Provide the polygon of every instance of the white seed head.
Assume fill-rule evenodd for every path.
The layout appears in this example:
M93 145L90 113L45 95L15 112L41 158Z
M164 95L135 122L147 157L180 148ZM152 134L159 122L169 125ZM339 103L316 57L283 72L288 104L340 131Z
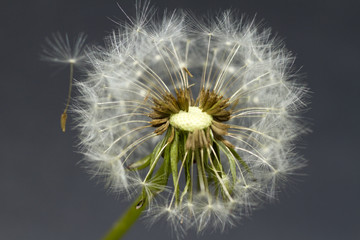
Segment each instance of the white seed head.
M167 215L170 222L182 232L190 228L202 232L209 227L222 230L267 200L274 198L279 186L286 182L286 176L291 175L304 166L304 162L294 151L295 147L294 140L306 130L299 120L298 112L306 106L303 100L307 90L298 80L292 69L294 58L271 34L269 30L259 30L255 24L226 11L210 20L198 20L184 12L174 12L159 19L154 17L146 3L130 23L122 25L107 38L105 48L89 47L86 55L88 64L84 69L88 76L77 83L80 93L74 108L77 113L81 150L84 154L87 168L95 175L102 177L113 191L127 193L132 197L140 193L148 204L149 217Z

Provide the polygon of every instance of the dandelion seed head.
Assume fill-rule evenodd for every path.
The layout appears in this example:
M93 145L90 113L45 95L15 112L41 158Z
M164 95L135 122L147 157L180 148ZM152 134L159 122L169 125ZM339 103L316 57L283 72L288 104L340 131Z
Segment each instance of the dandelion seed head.
M156 18L146 5L138 9L136 18L129 18L129 23L119 24L119 28L107 37L105 47L89 47L86 53L88 65L84 67L87 77L76 84L81 94L74 108L80 133L80 145L89 171L96 176L101 176L112 190L126 194L130 197L140 193L143 203L147 203L148 218L156 221L164 217L175 230L177 236L182 236L191 229L201 233L210 228L222 231L228 226L233 226L243 215L248 215L265 201L275 198L279 190L305 163L294 152L296 138L306 131L297 114L305 107L306 87L297 81L296 75L292 69L294 58L277 39L273 38L269 30L259 28L254 22L239 18L230 11L222 12L212 20L199 20L185 12L177 11Z

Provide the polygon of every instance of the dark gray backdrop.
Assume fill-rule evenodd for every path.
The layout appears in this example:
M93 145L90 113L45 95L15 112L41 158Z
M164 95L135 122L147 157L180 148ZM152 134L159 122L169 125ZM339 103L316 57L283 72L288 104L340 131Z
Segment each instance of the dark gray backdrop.
M67 71L60 71L39 60L38 55L45 37L56 31L74 35L81 31L87 33L91 42L101 43L103 37L116 26L107 17L125 19L114 1L75 0L71 1L50 0L15 1L9 0L1 3L1 26L0 134L0 238L5 240L24 239L28 240L99 239L129 204L109 193L87 175L77 163L81 157L74 146L76 138L76 131L60 132L59 117L63 109L68 86ZM307 175L280 195L280 201L255 212L250 219L244 219L240 225L222 234L214 232L197 238L202 239L240 239L245 240L274 239L279 240L360 239L360 171L359 144L360 124L359 105L360 101L359 60L360 28L358 1L317 1L217 0L154 0L153 3L161 9L188 8L199 14L231 7L252 16L257 13L257 20L264 19L266 24L285 40L287 47L297 55L296 67L300 66L313 93L311 109L306 115L313 124L313 133L303 138L301 152L309 161L308 167L303 170ZM148 231L146 221L139 221L124 239L170 239L171 235L166 224L159 222ZM133 14L132 1L118 1L129 14ZM195 239L196 235L191 232L186 239Z

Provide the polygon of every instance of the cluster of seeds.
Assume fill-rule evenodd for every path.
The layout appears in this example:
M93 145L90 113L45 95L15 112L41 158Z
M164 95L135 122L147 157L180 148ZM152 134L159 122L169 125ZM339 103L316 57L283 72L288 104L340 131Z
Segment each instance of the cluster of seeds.
M208 225L218 227L222 230L235 219L239 218L266 200L274 198L280 186L304 164L301 158L293 152L295 148L294 141L305 129L298 119L297 113L305 105L302 99L307 89L298 83L290 67L294 60L288 51L270 35L270 30L259 30L253 23L238 18L229 11L222 13L213 20L197 20L185 13L176 12L164 16L159 22L151 13L151 9L146 3L135 19L131 19L106 39L106 46L90 48L87 53L89 65L85 67L86 79L77 83L81 94L75 109L78 114L78 128L80 132L80 145L90 172L103 178L113 191L139 196L136 209L147 208L147 213L155 219L165 216L174 227L183 230L194 228L201 233Z

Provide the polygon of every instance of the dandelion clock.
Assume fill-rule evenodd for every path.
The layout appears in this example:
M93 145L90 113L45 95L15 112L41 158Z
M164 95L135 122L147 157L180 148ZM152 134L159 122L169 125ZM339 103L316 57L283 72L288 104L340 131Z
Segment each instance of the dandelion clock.
M70 108L76 121L79 134L80 151L84 154L83 164L89 172L103 180L106 187L126 198L131 198L135 201L103 239L119 239L141 214L152 221L165 221L172 226L177 237L181 238L189 231L203 232L207 229L222 230L237 223L240 219L265 202L273 200L288 178L304 166L304 160L294 152L296 146L294 140L306 131L297 113L306 107L303 100L307 90L298 80L292 67L294 59L279 41L271 36L269 29L260 28L257 24L229 11L222 12L211 19L199 18L181 11L157 15L148 3L138 6L136 17L131 17L106 37L104 46L84 46L84 36L80 36L73 46L69 40L58 35L49 40L44 52L46 60L69 63L72 69L79 61L85 76L75 83L80 93ZM62 126L64 131L66 117L63 113Z

